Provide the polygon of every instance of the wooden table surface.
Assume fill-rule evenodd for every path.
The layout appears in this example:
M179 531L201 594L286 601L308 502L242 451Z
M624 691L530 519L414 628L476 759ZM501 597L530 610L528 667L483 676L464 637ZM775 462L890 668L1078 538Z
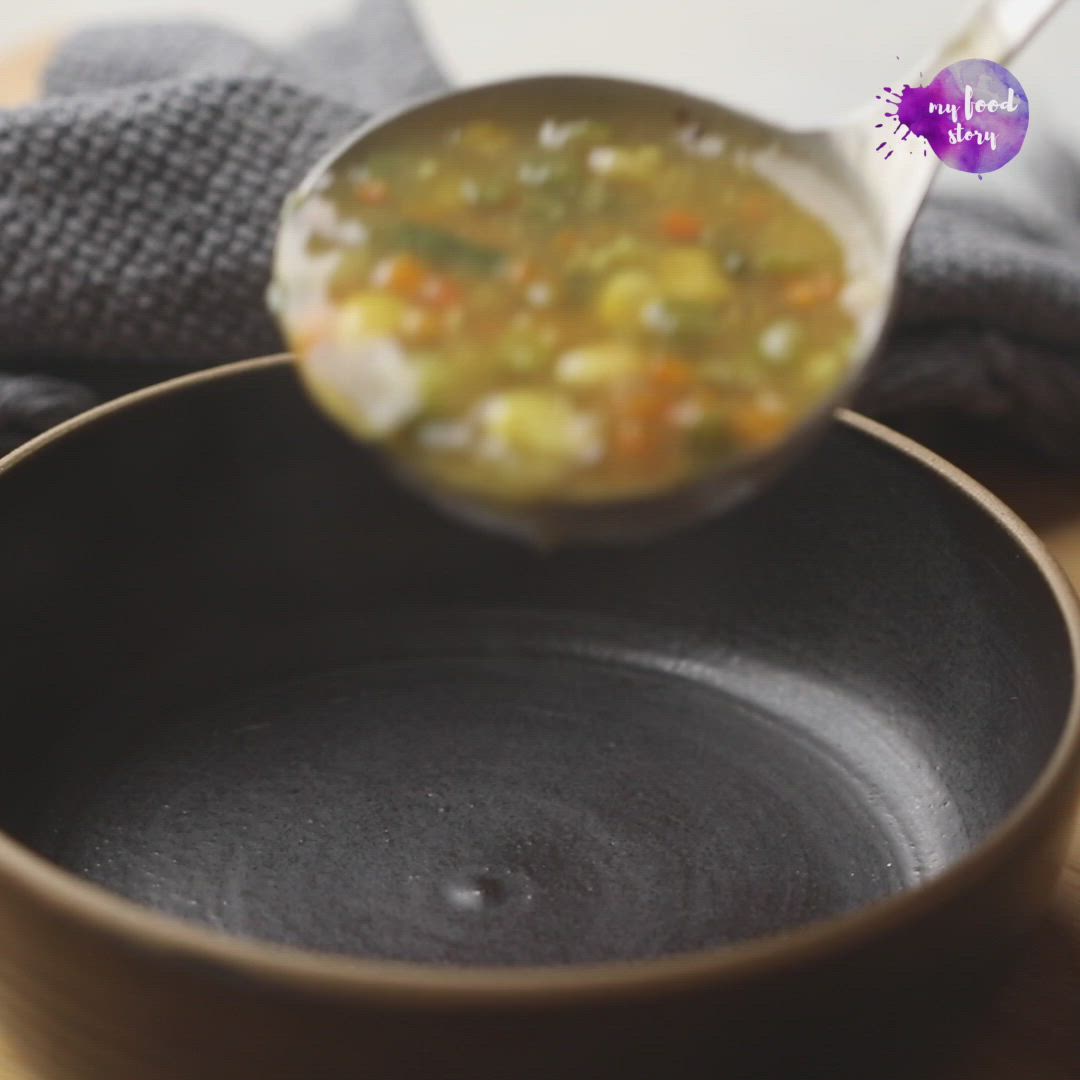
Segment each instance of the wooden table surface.
M929 1077L912 1080L1080 1080L1080 810L1078 806L1078 827L1053 907L993 1007L952 1060ZM1034 529L1080 591L1080 473L1060 473L1003 460L991 460L982 451L969 460L962 451L947 455L1002 499Z
M933 1072L911 1080L1080 1080L1080 832L1078 828L1068 864L1052 908L1038 932L1033 935L1023 959L975 1030L938 1062ZM1034 528L1080 590L1080 473L1058 473L987 454L985 448L970 456L962 448L949 455L997 494ZM51 42L33 42L14 55L0 59L0 108L26 103L36 95L41 67L51 51ZM0 1044L0 1080L33 1080L6 1058Z

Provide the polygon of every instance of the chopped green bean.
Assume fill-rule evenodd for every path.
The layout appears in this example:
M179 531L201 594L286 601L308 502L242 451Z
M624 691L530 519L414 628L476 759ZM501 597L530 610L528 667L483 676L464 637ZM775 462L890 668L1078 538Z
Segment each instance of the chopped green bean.
M462 269L481 274L489 274L495 271L505 258L503 253L495 249L470 242L446 230L425 224L404 221L391 230L390 237L391 246L420 256L437 264Z

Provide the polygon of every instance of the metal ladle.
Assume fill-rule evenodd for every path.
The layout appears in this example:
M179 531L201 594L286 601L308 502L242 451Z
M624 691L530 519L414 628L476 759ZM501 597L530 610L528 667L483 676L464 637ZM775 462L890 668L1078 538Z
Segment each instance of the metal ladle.
M292 197L301 200L325 186L327 175L344 157L428 137L476 117L613 116L681 117L708 131L738 134L759 172L832 228L844 246L848 279L845 302L856 323L856 342L842 384L777 444L721 465L703 477L658 494L615 501L498 502L433 485L393 458L391 462L405 482L445 509L481 527L507 532L541 545L643 541L724 510L763 487L811 446L837 407L849 401L883 339L896 297L899 261L908 234L939 162L932 153L900 153L885 164L874 139L875 104L830 127L799 131L770 124L722 105L670 88L614 77L553 75L510 79L445 93L378 118L353 133L312 169ZM1022 46L1063 0L986 0L955 37L919 70L929 76L960 59L975 58L1003 62ZM279 230L275 259L275 280L288 282L295 241L286 212Z

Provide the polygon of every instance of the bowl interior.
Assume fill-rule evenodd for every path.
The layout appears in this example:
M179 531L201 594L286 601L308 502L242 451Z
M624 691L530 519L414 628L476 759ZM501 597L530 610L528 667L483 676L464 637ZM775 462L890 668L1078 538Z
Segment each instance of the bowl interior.
M924 881L970 851L1020 801L1054 750L1067 715L1072 679L1068 634L1049 585L1015 540L980 504L916 459L855 426L836 424L818 451L765 496L724 517L646 547L544 554L460 527L398 489L372 459L312 413L285 364L187 382L81 426L0 472L0 602L10 634L0 657L8 778L0 791L0 827L61 866L137 902L238 935L357 955L456 964L553 964L662 955L735 942L836 915Z

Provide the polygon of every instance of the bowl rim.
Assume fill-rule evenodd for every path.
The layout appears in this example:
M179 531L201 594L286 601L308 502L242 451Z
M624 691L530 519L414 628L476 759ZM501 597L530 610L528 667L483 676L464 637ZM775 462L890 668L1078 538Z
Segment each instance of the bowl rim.
M1035 534L1000 500L952 464L894 430L845 408L835 415L850 430L886 446L938 476L1002 528L1040 574L1057 605L1069 641L1073 680L1071 700L1059 740L1031 787L994 829L971 851L929 881L838 916L736 944L661 958L564 965L508 967L448 966L344 956L231 936L148 909L69 873L0 830L0 888L13 884L33 896L36 906L61 919L74 920L102 934L196 968L209 969L230 977L275 984L350 1000L374 999L415 1007L570 1003L684 991L698 985L728 984L840 954L943 905L1023 843L1028 830L1061 799L1073 793L1080 774L1080 605L1065 574ZM278 354L209 368L124 395L62 423L0 458L0 480L40 451L128 409L219 380L245 377L292 364L290 355Z

